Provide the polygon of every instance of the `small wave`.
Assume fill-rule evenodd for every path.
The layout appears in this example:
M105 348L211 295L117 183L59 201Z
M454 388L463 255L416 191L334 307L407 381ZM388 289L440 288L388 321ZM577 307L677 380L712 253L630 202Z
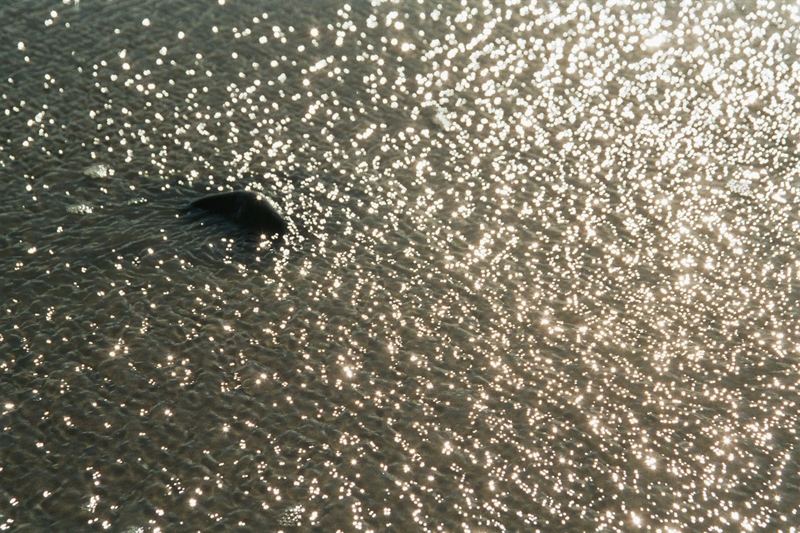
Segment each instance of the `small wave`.
M83 203L79 204L71 205L67 207L67 212L73 214L80 214L84 215L93 213L93 208L90 204Z
M99 163L98 164L94 164L87 167L82 172L87 176L94 178L104 179L114 175L114 169L105 164Z
M446 131L452 130L452 123L448 117L447 118L447 113L443 107L437 106L435 114L433 119L436 124Z
M743 179L737 180L732 180L727 184L727 188L732 192L745 196L751 195L751 181Z
M284 510L279 519L279 524L285 527L296 527L301 525L305 509L302 505L294 505Z

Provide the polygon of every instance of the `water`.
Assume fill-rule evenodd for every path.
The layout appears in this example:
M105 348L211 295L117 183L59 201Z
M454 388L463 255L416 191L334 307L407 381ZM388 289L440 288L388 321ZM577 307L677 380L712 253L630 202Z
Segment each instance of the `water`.
M28 0L2 3L0 49L0 272L0 521L5 529L73 531L296 530L788 531L799 523L800 237L798 8L780 3L549 5L437 2L132 2ZM266 193L296 226L281 245L245 239L229 226L185 220L179 209L205 191L248 187Z

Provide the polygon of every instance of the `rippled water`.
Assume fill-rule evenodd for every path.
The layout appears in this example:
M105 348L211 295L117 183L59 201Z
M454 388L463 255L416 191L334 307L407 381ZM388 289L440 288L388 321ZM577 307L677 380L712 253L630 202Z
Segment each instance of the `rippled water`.
M2 3L0 49L0 295L0 521L5 529L150 531L291 529L401 531L424 530L786 531L800 522L798 387L800 376L800 157L799 8L779 2L660 3L380 2L367 3L27 0ZM182 206L205 191L246 187L263 191L285 211L295 229L282 243L253 242L222 223L201 224L179 215Z

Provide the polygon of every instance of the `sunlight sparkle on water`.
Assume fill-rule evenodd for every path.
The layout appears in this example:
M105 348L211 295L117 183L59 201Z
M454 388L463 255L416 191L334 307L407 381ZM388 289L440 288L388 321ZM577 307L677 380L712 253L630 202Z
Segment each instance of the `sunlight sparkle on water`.
M0 168L7 172L17 220L6 219L8 287L0 339L14 349L0 372L22 388L4 400L2 432L26 445L0 473L26 482L4 487L0 529L72 509L83 527L171 529L314 527L324 530L534 530L775 531L797 525L798 415L800 372L800 155L800 121L797 6L773 2L660 3L378 2L306 9L300 2L259 10L221 0L201 7L179 1L166 13L136 12L108 20L104 8L74 1L36 13L42 36L11 32L0 94ZM299 229L281 246L216 234L212 226L182 224L175 207L192 193L233 188L257 189L276 199ZM63 465L72 487L61 487L51 465ZM53 216L52 228L28 215Z

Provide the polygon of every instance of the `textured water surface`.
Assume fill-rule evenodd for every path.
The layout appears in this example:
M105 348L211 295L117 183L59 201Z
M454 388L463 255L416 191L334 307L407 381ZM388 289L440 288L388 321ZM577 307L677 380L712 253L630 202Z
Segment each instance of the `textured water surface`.
M788 531L800 522L798 386L800 378L800 95L800 8L783 2L646 3L354 2L24 0L0 4L0 522L4 529L70 531L302 530L443 531ZM181 207L204 192L248 187L270 196L291 221L293 231L281 242L249 239L227 224L181 217Z

